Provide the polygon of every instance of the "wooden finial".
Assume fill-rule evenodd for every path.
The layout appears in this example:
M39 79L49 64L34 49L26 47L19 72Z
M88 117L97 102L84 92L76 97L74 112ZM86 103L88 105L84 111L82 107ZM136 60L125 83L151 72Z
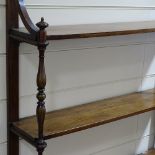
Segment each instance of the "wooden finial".
M39 29L43 30L44 29L48 27L48 23L45 22L43 17L42 17L40 22L39 22L35 25L40 28Z

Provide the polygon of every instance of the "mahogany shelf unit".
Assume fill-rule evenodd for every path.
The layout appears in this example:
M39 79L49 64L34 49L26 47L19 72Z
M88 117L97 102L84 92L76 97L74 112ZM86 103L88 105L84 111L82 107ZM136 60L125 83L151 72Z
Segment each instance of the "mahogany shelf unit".
M7 116L8 126L8 155L19 155L19 136L37 148L38 155L42 155L47 144L46 144L45 140L83 130L108 123L125 118L153 110L155 110L155 90L149 90L130 94L94 102L46 113L45 105L44 101L46 97L45 91L46 81L46 76L44 64L44 57L46 48L49 40L58 40L69 39L86 38L133 34L142 33L155 32L155 21L128 22L120 23L111 23L107 24L105 23L81 25L49 26L43 19L35 25L31 20L24 4L24 0L6 0L6 23L7 27L6 32L7 36L6 40L7 48L7 109L8 118ZM21 119L19 117L19 43L24 42L38 47L39 55L39 64L37 76L37 86L38 86L36 115ZM18 28L19 21L18 16L20 15L25 28ZM151 150L145 155L155 155L155 150Z

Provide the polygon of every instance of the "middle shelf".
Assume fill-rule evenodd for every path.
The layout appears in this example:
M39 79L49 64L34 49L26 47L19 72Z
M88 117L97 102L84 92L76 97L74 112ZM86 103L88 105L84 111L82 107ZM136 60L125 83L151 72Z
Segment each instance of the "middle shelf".
M46 114L45 122L44 127L44 140L48 139L53 138L71 133L97 126L115 121L142 113L153 110L155 109L155 91L153 88L152 90L142 91L144 92L134 93L130 94L103 100L93 102L77 106L59 110L53 111ZM31 143L35 145L35 141L38 137L37 133L38 135L37 121L35 116L34 116L22 119L17 122L13 123L12 126L11 130L18 135Z

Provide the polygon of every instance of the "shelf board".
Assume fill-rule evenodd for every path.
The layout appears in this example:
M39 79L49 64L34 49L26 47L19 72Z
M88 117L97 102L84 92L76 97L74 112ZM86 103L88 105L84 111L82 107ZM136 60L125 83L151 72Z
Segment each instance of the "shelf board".
M48 40L53 40L70 39L83 38L100 37L111 36L120 35L124 35L140 33L153 32L155 32L155 21L150 21L146 22L142 21L144 22L129 22L111 23L107 23L91 24L75 25L57 26L49 27L47 30L48 37L47 35Z
M112 98L98 101L73 107L68 108L51 112L47 113L46 116L44 127L44 139L48 139L64 135L82 130L108 123L125 118L142 113L153 110L155 109L155 91L153 90L149 90L142 92L138 93L134 93L122 96ZM11 130L26 140L33 144L37 138L37 125L36 116L26 118L22 119L17 122L13 123L12 126Z
M143 154L140 155L155 155L155 149L152 149L147 152Z
M124 35L142 33L155 32L155 21L139 21L137 22L128 22L108 23L90 24L72 25L52 26L51 25L48 29L47 27L47 40L54 40L73 39L82 38L101 37L109 36ZM12 29L11 33L10 31L10 36L19 40L27 42L29 39L34 44L33 36L30 35L27 30L23 28L18 28L20 29Z

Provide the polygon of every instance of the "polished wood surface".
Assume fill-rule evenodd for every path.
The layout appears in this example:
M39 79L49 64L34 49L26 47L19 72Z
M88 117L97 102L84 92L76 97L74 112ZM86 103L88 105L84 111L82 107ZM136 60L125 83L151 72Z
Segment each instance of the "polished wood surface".
M42 155L44 150L45 149L47 145L45 141L44 140L43 129L44 131L44 123L46 111L45 104L45 100L46 96L45 92L46 80L46 76L44 60L46 47L48 45L46 39L46 30L45 30L48 26L48 25L44 20L44 18L41 18L41 21L36 24L39 29L38 38L39 43L38 47L39 53L39 65L38 70L37 77L36 81L38 89L37 88L38 92L36 96L37 100L38 100L37 105L36 112L38 128L38 138L36 144L37 142L37 147L38 155Z
M7 86L7 155L19 155L19 137L15 134L11 132L10 127L10 123L19 120L19 51L18 46L19 48L19 43L17 40L13 40L13 39L9 37L9 32L11 28L18 28L18 10L16 6L15 5L15 0L6 0L6 66L7 66L6 70L7 74L6 73L7 80L6 78Z
M86 129L107 123L111 122L131 116L155 109L155 91L151 90L140 93L135 93L118 97L110 98L112 99L107 99L90 103L65 109L55 111L48 113L47 113L44 126L44 138L47 139L56 137ZM28 117L30 118L25 118L13 124L13 128L22 134L27 135L33 139L38 138L37 123L36 117Z
M46 83L46 77L44 65L44 54L47 44L48 46L47 40L57 40L70 39L85 38L100 37L133 34L155 32L155 21L122 22L116 23L107 23L75 25L52 26L45 30L47 24L43 19L35 25L32 21L28 13L23 0L6 0L6 24L7 26L6 31L7 35L6 39L7 47L7 94L8 134L8 155L19 155L19 136L37 148L38 155L43 155L43 152L46 146L46 142L44 140L56 137L75 132L93 127L125 118L131 116L155 109L155 97L154 90L148 91L141 93L136 93L90 103L66 109L50 112L45 115L46 111L44 101L46 97L45 91L44 91ZM38 101L37 104L37 115L32 117L26 118L19 120L19 46L21 42L23 42L37 46L39 51L39 63L37 79L38 92L37 97ZM20 16L25 28L18 28L18 15ZM148 155L152 155L151 150Z
M151 150L143 154L140 155L155 155L155 149L151 149Z

